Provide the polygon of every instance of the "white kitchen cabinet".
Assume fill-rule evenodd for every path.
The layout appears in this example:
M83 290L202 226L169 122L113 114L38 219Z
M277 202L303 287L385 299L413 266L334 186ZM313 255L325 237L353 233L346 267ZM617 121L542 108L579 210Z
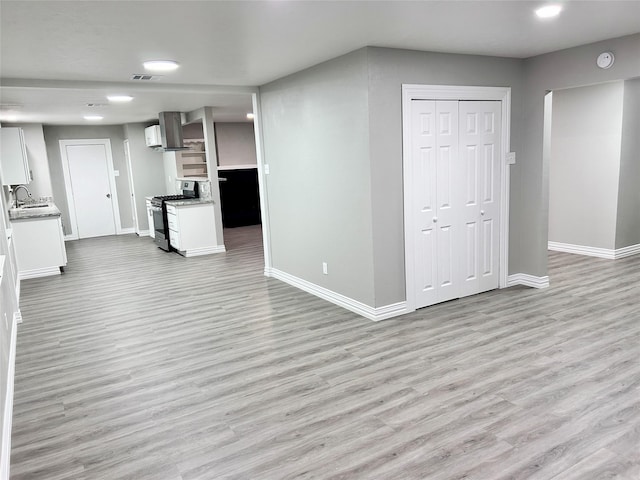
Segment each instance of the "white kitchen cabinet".
M0 165L2 172L3 185L11 185L26 184L30 182L31 178L23 132L22 128L16 127L5 127L0 129Z
M169 237L170 245L182 255L186 257L224 252L226 247L218 244L215 227L215 217L214 204L210 202L178 202L174 204L167 203L167 218L169 229Z
M48 216L46 217L24 218L12 221L13 236L18 270L18 278L25 279L60 274L67 261L63 230L60 216Z
M160 125L154 125L144 129L145 135L145 142L148 147L154 147L161 146L162 142L161 137Z
M151 206L151 199L150 197L145 199L146 210L148 223L148 227L149 235L151 238L155 238L155 232L154 225L153 212Z

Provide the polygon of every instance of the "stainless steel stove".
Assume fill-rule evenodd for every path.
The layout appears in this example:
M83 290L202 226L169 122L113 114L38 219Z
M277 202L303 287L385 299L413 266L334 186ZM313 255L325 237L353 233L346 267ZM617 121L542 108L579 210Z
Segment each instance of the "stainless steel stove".
M153 226L155 233L155 242L159 248L168 252L172 250L169 240L169 231L167 219L166 204L167 201L197 198L198 194L197 185L196 181L182 181L183 194L155 196L151 200L151 207L153 214Z

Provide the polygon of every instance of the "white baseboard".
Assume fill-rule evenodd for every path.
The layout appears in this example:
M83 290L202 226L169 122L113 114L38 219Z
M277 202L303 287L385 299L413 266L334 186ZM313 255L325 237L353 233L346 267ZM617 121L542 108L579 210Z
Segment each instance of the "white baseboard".
M17 332L17 314L14 314L12 321L13 323L10 344L8 369L6 383L3 387L3 391L6 392L4 413L2 411L2 444L0 447L0 479L9 479L10 465L11 439L14 387L15 363Z
M633 245L617 249L610 249L562 243L548 241L548 249L554 251L590 256L607 259L617 259L622 258L640 253L640 244Z
M218 245L218 246L198 248L191 249L184 251L179 251L180 254L186 257L189 257L205 255L217 253L223 253L227 251L224 245Z
M116 235L134 234L138 232L136 232L134 227L130 227L126 228L122 228L116 231ZM74 234L69 234L64 236L64 241L66 241L79 240L79 236L77 234L73 233ZM144 232L148 235L148 229L147 231L142 231L138 234L141 236L145 235Z
M517 285L522 285L531 287L536 288L545 288L549 287L549 277L547 276L540 277L522 273L517 274L513 274L508 276L507 286L509 287Z
M18 278L21 280L49 276L62 274L59 267L47 267L45 268L28 270L20 271L18 273Z
M266 276L275 278L306 292L314 295L360 315L374 321L378 321L394 317L408 313L405 301L381 307L372 307L350 298L287 273L273 268L265 268L264 272Z
M138 236L142 237L149 236L150 236L149 230L139 230L141 231L137 232Z
M631 256L636 254L640 254L640 244L635 244L637 245L633 245L625 247L620 248L615 250L614 258L617 259L626 257Z

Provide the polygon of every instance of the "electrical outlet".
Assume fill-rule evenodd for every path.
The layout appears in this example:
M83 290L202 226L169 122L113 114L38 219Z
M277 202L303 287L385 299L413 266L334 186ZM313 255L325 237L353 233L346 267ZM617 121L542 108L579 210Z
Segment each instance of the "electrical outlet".
M328 273L328 267L327 262L323 262L322 265L322 270L324 275L327 275Z
M264 174L267 175L270 173L270 169L268 164L264 164Z

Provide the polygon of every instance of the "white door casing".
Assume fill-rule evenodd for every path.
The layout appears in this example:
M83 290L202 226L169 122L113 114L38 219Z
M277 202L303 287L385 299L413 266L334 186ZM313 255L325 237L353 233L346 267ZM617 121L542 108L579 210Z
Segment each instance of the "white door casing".
M403 141L405 252L407 311L448 299L507 285L508 223L508 200L509 182L506 153L509 149L510 89L501 87L462 87L403 85ZM494 123L492 133L486 133L481 128L475 133L461 129L461 137L457 143L450 140L456 137L445 128L455 115L449 102L437 102L434 100L451 100L458 106L458 100L491 100L489 112L483 110L487 105L475 101L462 103L453 110L461 109L460 126L468 121L467 114L478 119L478 128L484 126L485 116ZM425 119L415 125L416 109L432 113L434 130L443 134L443 141L420 133L421 140L415 140L415 133L425 126ZM447 192L454 196L457 202L468 202L467 213L453 209L447 210L444 196ZM418 193L424 181L422 168L437 169L438 175L426 182L432 192ZM430 156L429 148L438 149L438 163L433 168L433 160L412 161L415 155ZM448 271L463 272L464 281L446 283ZM461 146L459 156L466 161L447 163L447 154L455 154L459 142ZM425 273L420 268L430 255L438 255L438 261L430 263ZM429 196L434 197L436 187L442 192L432 212ZM446 234L452 234L455 244L447 242ZM432 226L427 229L426 222L430 214ZM491 244L492 248L483 250L484 243ZM454 234L455 227L465 235ZM430 245L425 238L430 238L434 245ZM439 251L435 243L439 239ZM416 142L423 142L421 148ZM447 244L452 250L445 250ZM477 197L472 201L467 197Z
M134 185L132 163L131 161L129 140L124 140L124 145L125 161L127 168L129 191L131 204L132 214L133 227L136 234L140 235L140 231L138 218L136 206L136 201Z
M60 146L70 220L71 234L66 237L72 239L111 235L121 233L121 228L111 149L109 138L92 140L59 140Z

